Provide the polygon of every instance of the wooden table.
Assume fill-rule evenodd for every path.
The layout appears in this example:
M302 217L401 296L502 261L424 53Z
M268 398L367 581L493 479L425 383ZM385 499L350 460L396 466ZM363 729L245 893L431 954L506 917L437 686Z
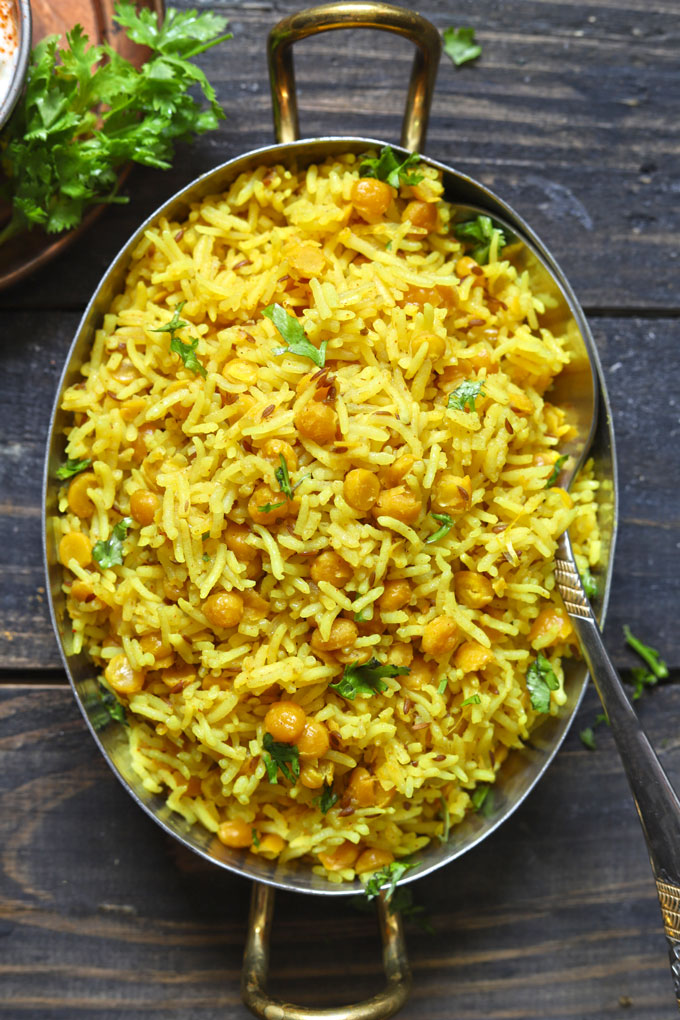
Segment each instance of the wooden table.
M68 689L47 614L40 548L40 481L49 411L60 369L84 305L114 253L140 219L196 173L272 139L264 44L269 27L297 6L290 1L247 0L227 6L235 39L202 60L229 115L219 132L182 151L171 173L135 172L129 181L130 205L110 211L62 259L1 298L0 593L0 1016L46 1020L138 1020L150 1016L203 1020L233 1020L247 1016L238 994L249 885L181 850L138 810L99 757ZM680 8L676 0L592 0L583 2L458 0L456 22L475 26L485 51L479 63L458 70L444 57L432 113L428 151L489 185L526 217L562 264L588 314L606 371L620 448L620 532L606 642L626 677L636 658L623 645L622 624L662 650L676 682L679 676L680 519L678 513L680 270ZM587 751L577 735L599 711L591 689L563 749L548 774L522 808L476 851L419 883L414 891L429 915L435 934L412 930L408 938L415 986L403 1020L530 1020L668 1019L675 1011L659 910L637 818L609 732L601 726L596 751ZM298 76L304 132L366 134L397 140L411 53L406 42L371 33L323 36L298 47ZM330 1005L371 993L382 983L374 918L310 897L280 895L271 973L274 992L301 1002ZM668 682L638 702L641 717L671 779L680 787L680 687ZM422 11L442 29L453 22L449 3L430 0Z

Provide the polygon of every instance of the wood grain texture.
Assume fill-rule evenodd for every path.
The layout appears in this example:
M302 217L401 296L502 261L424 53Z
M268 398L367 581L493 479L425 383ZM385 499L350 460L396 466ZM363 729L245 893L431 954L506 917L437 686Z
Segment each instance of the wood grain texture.
M606 372L619 448L620 480L620 531L607 636L612 653L619 667L633 663L620 638L624 621L643 635L653 635L672 666L680 666L680 633L676 625L676 610L680 594L680 516L677 503L678 456L676 450L680 434L680 367L677 356L678 325L668 320L596 318L591 322ZM60 661L48 616L42 568L40 507L43 460L49 416L62 363L78 322L77 314L46 315L34 312L15 312L2 315L6 340L2 356L3 372L0 381L0 414L5 424L5 442L0 449L0 662L5 669L59 668ZM21 345L7 340L21 335Z
M536 0L499 4L486 0L462 0L452 9L448 0L431 0L419 9L441 29L454 21L475 26L484 49L481 61L456 71L448 58L442 60L432 112L427 152L486 183L528 220L561 263L585 306L611 309L678 308L677 276L680 254L680 85L676 59L680 42L680 6L673 0L651 6L639 0L594 0L587 4ZM272 142L271 114L265 55L265 35L276 21L299 7L290 1L211 5L229 16L235 39L200 58L229 116L218 131L181 150L172 172L136 171L129 181L130 206L108 210L95 229L79 241L66 260L3 296L4 307L80 307L85 303L114 254L145 215L200 172L241 153ZM296 48L302 131L306 134L352 134L397 140L411 58L410 45L385 33L327 33Z
M106 767L86 729L68 689L7 687L0 688L0 1016L51 1019L135 1020L158 1015L196 1020L246 1020L238 989L249 885L178 847L139 810ZM604 1020L620 1012L619 999L631 999L635 1020L658 1020L671 1016L673 999L656 896L640 830L610 735L600 730L598 750L586 752L574 731L543 781L511 819L475 851L412 886L417 902L426 907L435 934L408 927L408 941L415 982L414 995L400 1016L404 1020L490 1020L557 1018L561 1020ZM278 894L272 964L272 991L307 1004L329 1005L370 994L382 983L375 918L334 901L332 912L319 897ZM647 696L639 709L672 780L680 782L680 744L673 719L680 710L680 688L668 685ZM585 725L597 711L592 690L575 725Z

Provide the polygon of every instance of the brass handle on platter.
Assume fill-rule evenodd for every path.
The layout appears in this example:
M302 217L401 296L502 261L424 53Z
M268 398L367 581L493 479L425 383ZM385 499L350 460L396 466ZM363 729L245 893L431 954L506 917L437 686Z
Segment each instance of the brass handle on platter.
M291 142L299 137L299 127L292 46L296 41L321 32L342 28L370 28L390 31L410 39L416 46L401 134L401 145L410 151L420 151L424 145L430 107L441 49L441 40L437 29L427 20L412 10L385 3L361 2L337 2L306 9L282 20L271 30L268 40L268 60L275 132L277 142Z
M269 958L269 939L273 914L274 888L257 882L253 888L249 924L245 948L241 990L244 1003L260 1020L383 1020L394 1015L404 1004L410 991L411 976L406 954L401 918L398 912L391 910L382 897L378 899L379 922L383 944L383 961L387 982L385 989L371 998L358 1003L335 1008L317 1009L291 1004L268 996L266 989Z
M670 965L674 983L675 994L680 1009L680 887L657 878L656 884L663 917L665 932L668 944Z

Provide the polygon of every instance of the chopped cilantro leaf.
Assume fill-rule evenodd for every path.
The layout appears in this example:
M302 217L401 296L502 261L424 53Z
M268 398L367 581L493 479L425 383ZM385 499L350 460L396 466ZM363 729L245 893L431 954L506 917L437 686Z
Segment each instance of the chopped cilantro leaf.
M297 746L286 743L274 741L272 735L268 732L264 734L263 744L264 751L263 756L269 781L275 785L278 781L278 770L293 784L300 773L299 754Z
M471 27L463 27L459 28L449 27L443 31L444 50L456 67L476 59L482 54L482 47L475 40L475 30Z
M552 471L545 484L545 488L551 488L556 483L563 465L568 460L568 455L565 454L558 457L554 463Z
M379 157L365 157L359 168L359 173L364 177L373 177L386 182L397 190L403 185L415 185L423 180L423 174L409 172L415 167L420 165L421 157L416 153L411 153L400 163L390 146L386 146L381 149Z
M438 688L438 694L443 695L447 689L448 683L448 679L445 675L440 681Z
M431 513L430 515L437 521L441 523L441 526L434 532L425 539L426 544L430 544L447 535L448 533L454 525L454 519L448 514Z
M293 493L293 489L291 485L287 464L283 454L279 454L280 463L280 467L276 469L275 476L281 490L289 499L292 498Z
M665 661L660 658L659 652L650 646L646 645L639 639L633 635L628 625L624 625L624 633L626 641L638 654L644 660L654 676L658 679L666 679L669 674L668 667Z
M598 586L595 578L587 566L581 571L579 571L580 577L586 596L591 600L598 595Z
M79 460L73 460L69 458L56 470L56 478L63 480L70 478L83 471L90 466L92 462L90 458Z
M548 659L539 652L536 660L530 665L526 675L526 684L529 692L531 705L536 712L547 713L550 709L550 692L559 689L559 681Z
M339 800L339 795L333 791L332 783L325 783L321 795L314 798L313 803L318 805L322 814L326 814L335 804Z
M97 698L90 716L93 726L97 731L103 728L112 720L129 725L123 705L106 685L100 681Z
M378 659L372 658L362 666L355 662L345 666L342 677L338 682L330 684L329 687L348 700L353 700L357 696L367 697L386 691L389 687L382 681L384 677L394 677L408 674L411 669L390 664L381 665Z
M654 686L658 683L659 678L645 667L634 667L631 672L634 684L633 700L638 700L642 695L645 687Z
M483 381L479 381L465 380L453 391L448 396L447 408L451 409L475 411L475 402L478 396L484 396Z
M257 830L253 827L251 830L251 837L252 845L259 849L260 843L260 838Z
M173 338L170 343L170 349L179 355L187 369L205 378L208 375L206 369L198 359L195 352L198 344L198 338L195 338L187 344L178 338Z
M271 320L287 346L283 348L278 348L274 351L275 355L289 353L308 358L320 368L324 368L326 351L328 341L323 340L318 348L309 341L300 322L286 311L280 304L272 304L262 309L262 314Z
M494 794L493 790L489 784L479 784L470 795L474 811L487 817L492 813L494 804Z
M366 607L359 611L354 614L354 621L360 623L365 622L370 619L372 619L370 607Z
M434 934L434 929L426 914L425 907L415 903L411 886L402 886L395 889L390 901L391 909L400 914L406 923L414 923L428 934ZM371 904L365 896L355 896L350 899L350 904L358 911L365 913L372 910Z
M477 704L481 704L481 697L477 694L476 694L469 697L462 702L461 703L460 707L464 707L470 705Z
M456 239L474 244L470 254L480 265L488 264L491 247L495 235L497 235L497 251L499 252L506 243L505 236L502 229L494 224L493 220L488 215L478 215L475 219L459 223L453 228Z
M123 542L132 523L132 518L126 516L114 526L110 538L105 541L100 540L93 547L92 554L94 559L103 570L123 563Z
M187 327L189 323L179 318L179 314L186 303L184 299L176 305L171 318L168 322L161 326L150 330L153 332L169 332L173 338L175 333L180 329Z
M590 750L595 750L596 748L595 735L592 727L585 727L579 734L581 741L586 748Z
M365 894L368 900L375 899L384 889L384 897L386 902L390 901L395 891L397 884L406 872L415 866L415 862L403 859L394 861L371 874L365 883Z
M274 503L268 503L261 506L258 506L258 510L263 513L268 513L285 505L285 501Z

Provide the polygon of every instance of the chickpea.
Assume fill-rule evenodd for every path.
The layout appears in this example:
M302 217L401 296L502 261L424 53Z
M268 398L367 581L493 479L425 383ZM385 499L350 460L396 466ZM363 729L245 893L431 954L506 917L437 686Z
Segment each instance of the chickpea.
M160 672L162 682L170 688L176 687L180 684L184 686L195 681L198 675L197 666L180 660L173 665L166 668L162 668Z
M283 838L277 834L270 833L261 837L259 846L257 850L260 855L270 858L278 856L285 847L285 842Z
M145 672L134 670L126 655L121 653L114 656L108 663L104 672L105 679L110 687L117 693L124 696L128 696L141 692L145 681Z
M325 780L324 775L316 765L310 762L304 762L301 766L299 780L303 787L310 789L318 789L324 785Z
M310 241L302 242L293 241L286 246L284 253L292 270L304 278L318 277L323 270L326 262L325 254L317 245Z
M232 359L223 366L222 374L232 382L239 383L243 383L250 386L254 385L257 380L257 367L251 362L240 359Z
M333 408L327 404L312 400L305 405L295 416L295 425L299 433L304 437L313 441L322 446L330 443L335 439L337 417Z
M157 423L144 423L137 429L137 437L133 445L133 462L137 465L141 464L146 457L148 452L147 440L158 427Z
M246 563L246 576L248 579L255 580L259 579L262 575L263 571L262 559L258 552L254 558Z
M421 307L428 303L435 307L441 303L441 295L437 289L431 289L419 287L412 285L407 285L403 297L403 305L414 304L421 306Z
M371 847L362 852L355 863L354 868L357 874L372 872L392 863L394 858L391 852L377 847Z
M266 729L276 742L294 744L303 733L307 719L305 710L295 702L289 701L279 701L272 705L266 714L264 721Z
M528 395L524 392L520 390L512 390L509 392L510 406L512 410L521 415L529 415L533 413L534 409L533 403Z
M366 768L359 766L352 770L346 792L351 802L362 807L367 807L375 804L379 796L377 788L378 783L375 777L369 773Z
M70 593L71 597L82 602L90 602L95 598L95 594L91 586L82 580L76 579L71 586Z
M474 259L469 256L462 256L456 263L455 269L456 273L461 280L472 273L474 269L478 268L478 264Z
M133 518L144 527L153 523L156 513L160 506L160 500L159 496L149 490L142 489L134 491L130 498L130 513Z
M406 206L402 214L402 221L409 220L414 227L426 229L429 233L437 229L438 221L438 214L436 204L419 201L411 201Z
M239 593L223 591L210 596L202 604L203 613L211 626L219 628L229 628L237 626L243 616L243 599Z
M410 667L413 660L413 649L410 644L402 643L394 643L390 648L387 654L387 661L393 665Z
M243 593L244 603L244 612L243 619L248 623L258 622L268 616L270 611L270 605L267 601L251 589Z
M70 483L67 494L67 499L68 505L72 512L82 519L87 519L93 515L95 507L87 492L88 489L96 487L98 483L94 472L88 471L76 476Z
M402 685L413 690L420 690L432 683L433 673L434 668L432 663L426 663L421 656L417 656L412 661L409 674L401 678Z
M338 588L344 587L353 575L353 570L345 560L332 550L325 550L313 560L310 571L312 579L317 583L324 581L333 585Z
M227 547L240 561L249 562L255 559L258 555L258 550L247 541L252 532L245 524L241 524L234 522L229 522L226 529L225 538Z
M358 857L360 852L359 847L349 841L345 841L331 852L322 852L318 854L319 860L327 871L338 871L351 868Z
M339 618L333 621L328 638L323 639L318 628L314 631L311 641L311 646L314 651L321 652L329 652L337 650L351 648L354 644L358 636L358 629L356 624L350 620Z
M260 485L254 491L248 502L248 510L253 522L269 526L288 516L298 505L288 500L283 492L274 492L268 485Z
M308 718L305 723L303 730L297 741L298 750L301 757L319 758L325 754L329 747L329 734L325 725L317 720Z
M267 459L280 464L280 456L283 456L289 472L296 470L298 463L297 456L292 446L287 442L280 439L274 438L268 440L264 445L262 449L262 455Z
M385 516L392 517L408 525L415 523L422 510L421 500L404 485L381 491L377 504L372 511L374 517Z
M218 839L225 845L232 848L245 848L250 846L252 842L252 825L244 820L240 819L231 819L220 824L217 831Z
M483 575L470 571L459 571L454 576L454 590L458 601L473 609L478 609L490 603L494 597L494 592L491 582Z
M393 198L393 191L389 184L374 178L361 178L354 183L352 191L352 200L354 207L359 215L368 222L373 222L381 218L389 208Z
M454 665L465 673L480 670L494 660L494 656L492 650L472 641L467 641L460 645L456 652L454 659Z
M346 501L354 509L361 512L367 512L371 510L377 501L380 493L380 484L375 474L366 469L359 468L351 470L346 476L343 485L343 493Z
M456 644L458 632L458 627L454 620L444 614L430 621L424 628L421 643L424 652L434 657L439 657L447 655L452 652Z
M169 579L166 579L163 586L166 599L171 602L176 602L185 595L185 591L184 584L179 581L173 581Z
M163 660L168 660L173 654L173 648L163 642L160 632L152 632L143 636L138 641L143 652L153 655L157 668ZM166 664L170 665L171 660Z
M387 488L391 488L399 485L410 472L417 459L409 454L404 454L399 457L389 466L383 469L380 473L380 481L382 485Z
M408 604L411 598L411 587L408 581L401 579L395 579L386 581L384 593L378 598L378 604L381 610L387 612L399 610Z
M90 563L92 558L91 551L91 544L88 538L83 534L79 532L69 532L61 538L58 549L59 559L62 564L67 566L71 560L75 560L81 567L85 567Z
M491 352L485 347L480 347L473 356L472 358L468 359L468 364L478 372L485 367L488 375L497 373L500 367L497 361L493 359Z
M123 402L120 406L120 414L124 421L128 423L133 421L137 416L146 406L146 401L144 398L139 397Z
M563 641L567 641L571 635L573 630L571 623L565 613L558 606L549 606L540 611L533 623L529 633L529 639L531 644L538 649L553 645Z
M445 354L446 350L446 339L436 334L428 333L417 335L412 346L416 351L423 343L427 343L428 357L433 361L437 360Z
M138 377L138 372L131 360L127 358L123 358L121 361L119 366L111 373L114 378L121 382L129 382Z
M440 478L437 484L434 497L431 504L433 510L451 515L460 515L470 508L472 488L469 475L459 476L445 472Z

